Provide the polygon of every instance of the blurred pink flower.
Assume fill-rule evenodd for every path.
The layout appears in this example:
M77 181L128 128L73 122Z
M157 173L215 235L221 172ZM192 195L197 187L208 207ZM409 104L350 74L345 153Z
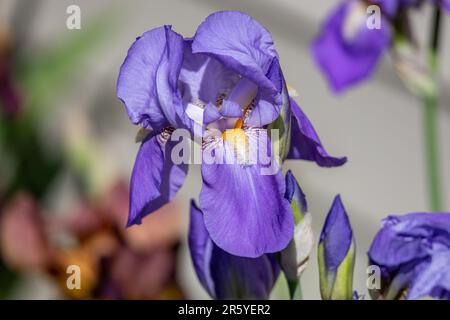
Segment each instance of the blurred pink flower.
M44 230L44 223L40 216L38 207L32 197L26 194L20 194L5 207L0 217L0 238L1 252L4 260L13 268L20 271L42 271L47 265L49 261L49 250Z
M51 276L56 280L65 296L76 299L95 298L146 299L181 298L182 294L175 281L176 250L180 233L180 218L176 203L165 206L152 215L150 223L130 229L125 229L128 210L128 186L123 183L117 183L98 198L81 204L73 214L63 218L52 217L44 220L40 214L37 205L30 196L20 195L5 208L0 221L1 249L6 263L19 272L41 272ZM69 265L78 265L81 270L81 290L69 290L66 285L67 275L66 270ZM57 242L61 235L73 240L70 245Z

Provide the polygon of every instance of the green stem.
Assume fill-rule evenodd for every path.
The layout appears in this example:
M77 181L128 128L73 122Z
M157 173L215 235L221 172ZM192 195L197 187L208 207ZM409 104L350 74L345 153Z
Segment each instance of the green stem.
M438 133L438 85L437 81L438 61L438 54L440 35L441 11L439 7L436 7L434 16L433 25L431 32L429 59L429 67L432 74L436 90L434 94L423 96L424 112L424 138L426 157L427 175L429 195L429 202L432 211L442 211L443 206L442 199L441 174Z
M440 173L439 146L437 128L437 96L429 96L424 98L424 134L426 158L427 173L429 196L430 205L432 211L442 211L442 206L441 175Z
M289 291L291 299L292 300L302 300L303 298L301 286L300 281L300 279L296 280L298 281L290 281L288 280Z

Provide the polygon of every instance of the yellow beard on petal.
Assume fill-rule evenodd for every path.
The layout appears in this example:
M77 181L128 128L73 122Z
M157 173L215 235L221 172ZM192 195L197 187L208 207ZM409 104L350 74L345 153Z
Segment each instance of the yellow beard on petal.
M243 129L238 127L239 128L230 129L226 130L222 135L224 141L230 148L239 164L245 164L249 158L249 139L247 135Z

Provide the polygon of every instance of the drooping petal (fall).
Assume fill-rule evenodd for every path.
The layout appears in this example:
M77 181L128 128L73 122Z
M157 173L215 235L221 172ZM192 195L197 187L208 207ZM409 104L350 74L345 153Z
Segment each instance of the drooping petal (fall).
M137 155L131 179L130 194L130 207L128 221L127 225L140 224L142 219L147 215L153 212L171 200L182 185L187 173L187 164L175 165L171 159L171 153L174 143L160 134L153 134L143 142Z
M212 239L220 248L234 255L249 257L258 257L265 253L271 253L279 251L286 247L293 235L294 225L292 211L288 201L284 198L285 184L282 174L277 164L272 161L270 170L258 159L250 164L240 163L238 158L232 165L228 158L224 163L202 163L202 169L203 185L200 196L200 206L204 213L206 227ZM230 143L231 136L224 143L217 146L215 152L228 155L233 154L234 150L242 148L243 144L249 143L251 149L254 139L247 139L246 133L234 134L243 140Z
M301 109L293 99L290 100L291 110L293 115L291 131L291 144L288 159L301 159L316 162L319 166L326 167L330 167L341 166L347 161L347 157L334 157L329 155L323 146L320 139L310 121Z

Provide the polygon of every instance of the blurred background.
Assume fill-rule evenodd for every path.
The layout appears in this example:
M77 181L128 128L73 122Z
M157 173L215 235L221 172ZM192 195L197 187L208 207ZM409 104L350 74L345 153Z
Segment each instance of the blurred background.
M357 243L355 289L364 295L367 263L366 253L382 219L389 214L428 210L422 135L421 103L403 87L386 55L372 80L339 96L334 96L310 56L310 42L317 33L321 22L338 1L322 0L208 0L122 1L0 0L0 95L3 106L0 116L0 298L38 299L71 298L167 299L208 297L197 281L186 244L189 200L197 197L201 186L200 167L191 165L187 180L173 203L164 207L141 225L125 229L128 201L128 183L138 145L134 140L138 128L131 125L121 104L116 97L115 86L119 68L133 40L147 30L165 24L173 25L174 30L185 36L192 36L204 17L217 10L239 10L248 13L269 29L273 36L287 82L298 92L297 100L312 121L328 151L334 155L346 155L350 159L345 166L335 169L318 168L314 163L287 161L286 168L292 169L306 193L317 239L334 195L341 194L351 220ZM450 19L445 15L441 57L441 94L439 112L439 129L443 170L445 209L450 210L450 35ZM316 254L315 250L302 280L305 299L320 299ZM416 35L422 42L428 33L431 10L427 7L413 14ZM82 275L82 290L68 290L66 267L72 264L80 265ZM66 27L67 7L73 3L81 7L81 30L70 30ZM282 282L273 294L274 298L287 298Z

